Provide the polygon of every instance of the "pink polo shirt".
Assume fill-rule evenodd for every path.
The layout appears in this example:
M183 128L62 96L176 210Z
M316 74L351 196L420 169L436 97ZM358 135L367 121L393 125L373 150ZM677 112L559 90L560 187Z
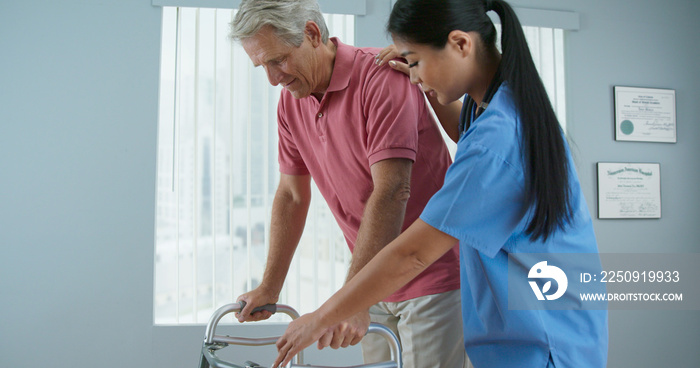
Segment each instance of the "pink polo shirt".
M337 45L337 53L329 88L320 102L312 96L296 100L286 89L282 91L278 107L279 161L281 173L292 175L311 175L339 224L352 252L366 203L373 189L370 166L379 161L392 158L405 158L413 161L410 198L407 205L402 232L418 218L431 196L442 186L445 173L451 162L447 148L419 87L412 85L406 76L385 66L379 67L374 64L374 58L380 50L375 48L357 48L343 44L335 37L332 42ZM396 302L458 289L460 285L458 248L456 246L412 281L384 301Z

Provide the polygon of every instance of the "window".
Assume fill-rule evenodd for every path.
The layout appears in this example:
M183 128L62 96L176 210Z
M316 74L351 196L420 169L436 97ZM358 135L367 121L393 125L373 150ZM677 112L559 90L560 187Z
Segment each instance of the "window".
M533 60L547 92L555 112L564 131L566 132L565 80L564 65L564 29L543 27L523 26L523 29ZM498 47L500 51L501 29L500 24L495 24L498 34Z
M258 285L262 276L267 255L270 211L279 176L277 161L276 107L281 88L270 86L263 68L255 68L239 44L228 39L229 25L236 10L175 7L164 6L163 13L157 188L154 305L155 324L205 323L215 309ZM320 193L313 186L312 201L305 229L280 298L281 303L289 304L302 311L314 310L343 284L350 257L343 235ZM563 56L563 29L524 27L535 62L561 122L565 124ZM354 44L355 26L354 15L325 15L330 34L338 37L346 44Z
M540 27L522 26L536 67L546 89L555 112L564 132L566 132L566 112L564 58L564 29Z
M240 44L228 40L229 26L235 10L163 7L160 109L159 116L154 311L156 324L205 323L216 308L231 301L260 282L266 258L271 205L279 178L277 163L276 107L281 88L270 86L263 68L255 68ZM314 187L307 225L281 296L281 302L292 305L301 310L313 310L343 284L350 256L343 235L319 192ZM325 15L330 33L349 45L354 43L354 15Z

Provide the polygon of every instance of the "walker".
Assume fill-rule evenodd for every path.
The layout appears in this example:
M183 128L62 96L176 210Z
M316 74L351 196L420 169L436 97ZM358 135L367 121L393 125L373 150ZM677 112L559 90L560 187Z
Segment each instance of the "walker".
M245 306L245 302L227 304L221 307L211 316L206 328L204 341L202 347L199 368L265 368L255 363L247 361L240 366L223 360L216 356L216 352L230 345L257 346L274 345L279 337L258 338L236 337L215 335L215 329L224 315L242 310ZM373 333L383 336L391 348L391 360L385 362L351 366L329 366L307 365L303 364L303 350L285 367L288 368L402 368L401 347L398 338L388 327L377 323L371 323L367 333ZM281 304L268 305L257 308L253 311L267 310L273 313L281 312L295 319L299 317L298 312L289 306Z

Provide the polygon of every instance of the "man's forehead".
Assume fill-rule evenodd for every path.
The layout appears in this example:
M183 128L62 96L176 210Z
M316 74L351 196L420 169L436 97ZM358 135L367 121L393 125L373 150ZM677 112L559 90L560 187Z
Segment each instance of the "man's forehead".
M241 40L241 44L256 66L267 63L290 53L292 48L281 40L272 32L265 31L261 30L253 36L245 39Z

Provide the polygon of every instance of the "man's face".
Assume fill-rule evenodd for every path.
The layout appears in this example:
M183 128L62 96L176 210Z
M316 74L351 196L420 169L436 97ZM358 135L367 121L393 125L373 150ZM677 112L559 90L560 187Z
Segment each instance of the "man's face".
M302 44L298 47L290 46L282 41L276 36L273 28L265 26L255 36L241 40L242 46L256 67L263 66L267 74L270 83L274 86L280 84L292 94L297 99L306 97L315 92L319 92L319 87L324 85L319 79L317 50L313 45L310 37L306 34Z

